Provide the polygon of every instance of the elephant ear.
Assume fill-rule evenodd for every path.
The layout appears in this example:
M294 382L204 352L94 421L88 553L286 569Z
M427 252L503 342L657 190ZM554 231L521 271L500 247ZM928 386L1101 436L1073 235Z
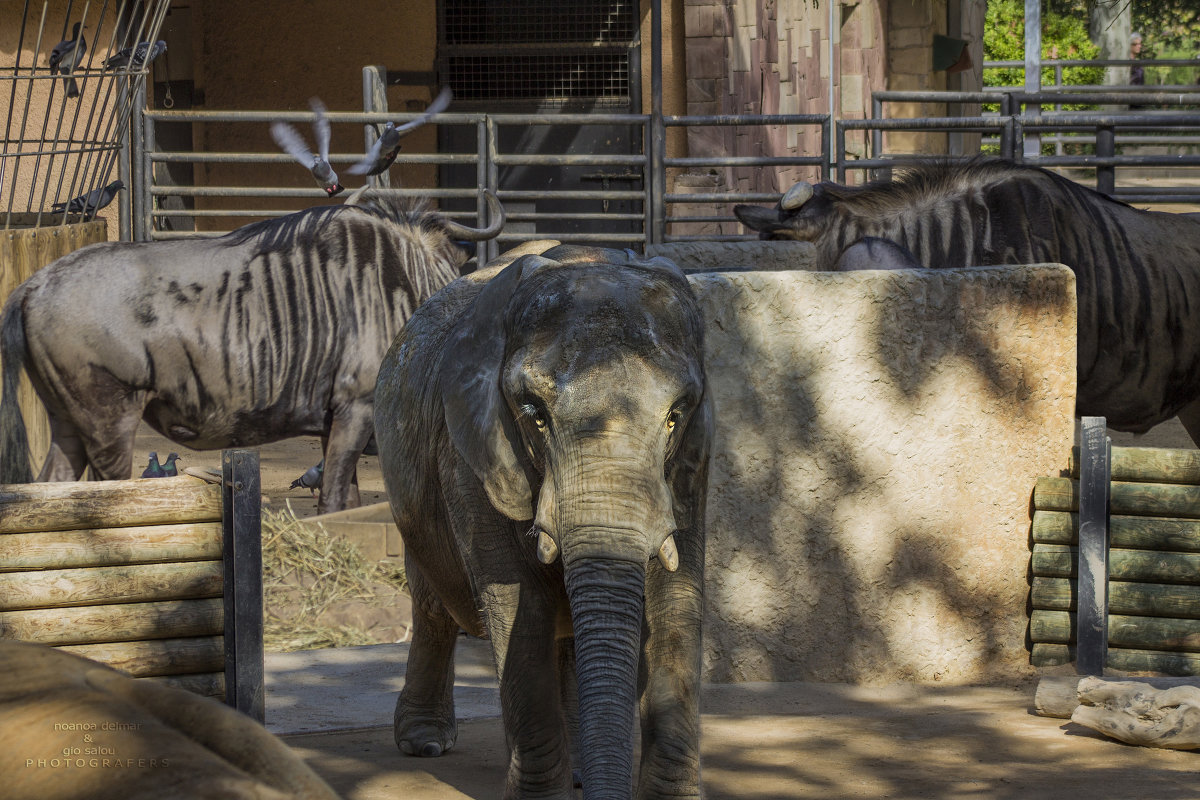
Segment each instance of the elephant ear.
M500 386L500 373L505 351L504 319L509 301L523 277L548 261L535 255L524 255L506 267L486 284L460 319L448 339L442 359L440 386L447 426L452 444L482 483L490 501L497 510L515 521L533 518L533 498L526 469L518 454L522 450L519 435L510 416Z
M711 397L707 389L700 405L694 412L678 448L671 462L669 477L672 494L674 516L680 528L695 528L704 524L702 516L707 492L709 455L713 430Z

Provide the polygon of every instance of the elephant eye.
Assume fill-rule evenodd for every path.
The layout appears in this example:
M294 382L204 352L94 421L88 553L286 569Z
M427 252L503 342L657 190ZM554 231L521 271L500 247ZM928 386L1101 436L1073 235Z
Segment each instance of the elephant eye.
M534 414L533 419L534 425L540 430L544 430L546 426L546 422L543 417L539 414Z
M544 431L546 427L546 419L538 408L531 403L526 403L521 406L522 413L531 420L536 428L540 431Z

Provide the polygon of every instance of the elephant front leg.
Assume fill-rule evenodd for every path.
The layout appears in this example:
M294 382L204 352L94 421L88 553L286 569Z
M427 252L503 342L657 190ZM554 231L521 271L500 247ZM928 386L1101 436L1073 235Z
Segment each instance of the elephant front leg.
M410 647L404 687L397 701L394 720L394 736L398 749L409 755L436 757L451 749L456 742L457 732L453 697L454 677L453 654L459 627L429 586L428 582L410 558L406 558L406 571L413 607L413 639Z
M647 571L646 608L647 637L644 645L641 705L642 729L640 770L637 798L701 798L699 738L700 734L700 712L701 624L703 613L703 537L676 535L680 564L677 572L668 572L656 561L651 562Z
M529 586L516 583L488 587L484 592L485 609L496 662L505 728L510 750L510 762L504 799L535 797L568 799L573 797L571 768L559 673L560 655L556 639L553 601Z

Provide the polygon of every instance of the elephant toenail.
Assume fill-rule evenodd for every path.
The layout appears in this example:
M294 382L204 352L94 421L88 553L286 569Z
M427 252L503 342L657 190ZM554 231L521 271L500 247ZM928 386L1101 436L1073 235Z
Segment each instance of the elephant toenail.
M439 757L442 753L442 748L438 743L432 742L428 742L421 748L420 755L423 757Z

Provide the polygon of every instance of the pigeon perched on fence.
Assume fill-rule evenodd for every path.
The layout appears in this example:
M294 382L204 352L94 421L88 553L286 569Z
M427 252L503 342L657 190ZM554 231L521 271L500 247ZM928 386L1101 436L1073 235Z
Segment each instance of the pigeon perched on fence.
M71 213L83 213L86 219L91 219L97 211L107 206L113 199L119 190L125 187L122 181L116 180L103 187L99 187L84 195L77 196L69 201L52 204L52 213L61 213L65 211Z
M124 48L106 59L102 65L105 70L115 70L130 67L132 71L139 71L148 63L153 61L167 49L166 41L158 40L152 44L148 42L140 42L136 46Z
M344 190L329 162L329 152L331 133L330 124L325 116L326 108L320 100L314 97L310 101L310 107L315 115L313 127L318 152L312 153L304 140L292 126L280 121L272 123L271 128L272 137L280 148L291 155L311 172L318 185L322 187L328 196L332 197Z
M165 463L162 464L164 476L169 477L174 477L178 475L178 470L176 462L180 457L177 453L171 451Z
M452 98L452 90L446 86L418 118L398 126L389 121L381 134L365 157L346 170L349 174L374 176L383 172L393 163L401 148L400 143L401 138L427 122L433 115L443 112L448 106Z
M52 74L70 75L82 62L87 50L86 41L81 35L82 23L76 22L73 26L72 39L64 40L55 45L49 56L49 67ZM67 97L78 97L79 93L77 85L73 78L68 77L63 79Z
M302 488L308 488L315 497L322 484L323 474L323 458L318 464L311 467L303 474L289 485L289 489Z
M159 462L157 452L149 452L149 463L141 475L142 478L155 478L166 477L166 472L164 468Z

